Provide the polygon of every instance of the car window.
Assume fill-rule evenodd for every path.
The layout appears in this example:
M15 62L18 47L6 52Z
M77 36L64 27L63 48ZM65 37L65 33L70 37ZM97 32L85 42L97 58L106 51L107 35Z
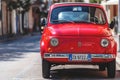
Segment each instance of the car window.
M105 23L105 19L103 11L98 8L96 8L95 12L95 16L98 20L99 25L100 24L104 24Z
M88 19L88 15L90 15L86 12L74 12L71 11L67 12L60 12L58 15L58 20L62 20L73 21L87 21Z
M63 7L58 7L54 9L53 10L51 16L51 20L50 18L51 23L59 23L60 21L65 22L71 21L72 22L82 22L80 21L84 22L82 21L87 22L92 22L98 24L105 24L106 22L105 18L104 13L101 9L95 7L91 7L79 6L72 6L66 7L67 6Z

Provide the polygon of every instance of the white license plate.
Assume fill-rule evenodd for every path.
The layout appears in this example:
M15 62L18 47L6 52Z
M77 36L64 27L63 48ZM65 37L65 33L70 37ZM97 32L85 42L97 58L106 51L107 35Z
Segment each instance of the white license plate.
M72 61L90 61L91 59L91 55L89 54L69 54L69 60Z

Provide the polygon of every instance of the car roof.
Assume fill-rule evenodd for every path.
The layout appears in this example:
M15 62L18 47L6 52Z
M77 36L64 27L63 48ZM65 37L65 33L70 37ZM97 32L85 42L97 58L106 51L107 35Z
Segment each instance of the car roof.
M93 5L98 5L99 6L101 4L95 3L90 3L78 2L62 2L60 3L54 3L57 4L80 4Z
M52 8L56 7L65 6L81 6L79 5L83 6L87 6L96 7L102 8L102 6L100 4L96 3L90 3L78 2L63 2L61 3L56 3L52 5Z

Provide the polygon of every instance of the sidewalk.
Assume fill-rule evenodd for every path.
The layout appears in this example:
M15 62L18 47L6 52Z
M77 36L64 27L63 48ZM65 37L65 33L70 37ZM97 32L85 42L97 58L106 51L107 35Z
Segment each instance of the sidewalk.
M120 66L120 52L117 53L116 63Z

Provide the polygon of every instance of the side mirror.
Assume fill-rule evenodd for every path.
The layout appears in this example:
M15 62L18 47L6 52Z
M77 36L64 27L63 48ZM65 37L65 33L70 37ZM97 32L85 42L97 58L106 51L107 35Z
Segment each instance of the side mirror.
M41 21L41 26L45 26L47 22L46 19L47 18L42 18Z
M115 20L111 21L110 25L109 25L111 29L113 29L115 25L115 21L113 21Z
M47 23L46 18L42 18L41 21L41 35L43 32L44 28Z

